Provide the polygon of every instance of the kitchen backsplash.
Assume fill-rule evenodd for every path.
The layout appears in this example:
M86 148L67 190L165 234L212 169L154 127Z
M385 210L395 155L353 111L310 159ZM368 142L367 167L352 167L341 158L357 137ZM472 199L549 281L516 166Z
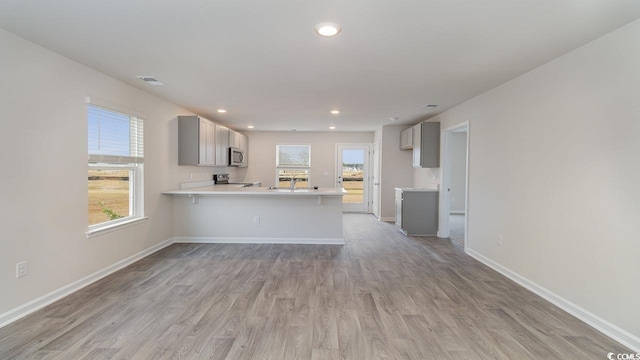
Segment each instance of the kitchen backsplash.
M414 168L413 188L424 188L431 189L438 188L440 184L440 168Z

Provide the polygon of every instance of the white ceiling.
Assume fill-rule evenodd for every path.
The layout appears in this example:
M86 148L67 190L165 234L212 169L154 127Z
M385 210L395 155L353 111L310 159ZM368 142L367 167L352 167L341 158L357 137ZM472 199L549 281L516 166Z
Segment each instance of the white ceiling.
M263 1L251 0L122 0L100 1L74 0L39 1L33 0L1 0L0 5L0 27L143 90L157 95L203 116L242 130L251 123L258 130L327 131L329 125L337 125L337 131L369 131L389 123L389 117L399 117L397 124L414 123L432 116L547 62L640 17L640 0L332 0L314 1L292 0ZM334 38L323 38L314 33L313 27L324 20L342 24L343 31ZM167 85L155 88L133 77L137 75L152 75ZM422 110L424 104L439 104L435 110ZM328 112L335 107L343 112L338 117ZM228 109L227 115L216 114L218 107Z

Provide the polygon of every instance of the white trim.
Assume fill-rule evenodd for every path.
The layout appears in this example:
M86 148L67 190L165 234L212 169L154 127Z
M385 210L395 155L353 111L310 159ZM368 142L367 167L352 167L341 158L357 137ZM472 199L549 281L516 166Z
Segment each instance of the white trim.
M467 247L464 251L470 256L529 290L553 304L607 336L627 347L634 352L640 353L640 338L598 316L541 286L475 251Z
M130 186L129 197L130 210L131 214L120 219L112 220L91 225L89 225L86 234L88 238L110 232L125 227L132 225L147 219L148 217L144 216L144 163L128 164L102 164L88 163L88 170L108 170L112 169L121 170L128 170L130 175L129 182Z
M51 292L8 311L4 313L0 314L0 328L16 321L32 313L97 281L137 261L153 253L174 243L174 238L170 238L162 242L152 246L125 259L119 261L105 268Z
M85 237L90 238L98 236L125 228L131 226L135 225L144 221L148 219L148 217L144 216L142 217L128 217L121 221L113 222L101 223L102 226L88 230ZM103 224L109 224L107 225L102 225Z
M345 242L344 238L256 238L215 237L174 237L174 243L217 243L240 244L315 244L338 245L344 245Z
M454 213L450 211L450 193L449 191L451 179L451 153L450 144L451 140L450 135L457 130L466 128L467 135L465 181L465 210L462 212L465 214L464 229L464 247L466 248L469 243L469 233L468 228L469 218L468 214L469 206L469 175L470 153L470 121L465 121L442 130L441 135L441 161L442 167L440 192L439 201L439 222L437 234L438 237L447 238L450 236L449 214Z
M380 153L381 147L380 142L381 141L377 140L372 143L372 156L370 157L371 165L371 179L372 179L370 187L371 189L371 209L373 214L380 220L380 206L381 196L380 175L380 171L381 157Z
M379 221L386 222L391 222L395 223L395 217L379 217Z
M342 179L342 167L338 160L342 155L339 149L350 149L365 150L365 155L363 167L364 178L363 179L363 199L364 203L343 203L343 205L351 209L343 211L345 213L372 213L372 196L371 191L372 187L371 162L371 157L374 143L335 143L334 149L335 153L334 159L335 177L334 181L335 187L344 187L342 186L338 186L338 176ZM345 181L341 180L340 183L343 185Z

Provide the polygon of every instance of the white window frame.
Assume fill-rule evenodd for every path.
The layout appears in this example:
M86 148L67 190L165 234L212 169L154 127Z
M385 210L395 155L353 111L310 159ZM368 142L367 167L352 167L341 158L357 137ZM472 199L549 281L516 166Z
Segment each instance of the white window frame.
M276 144L276 150L275 185L278 186L279 184L280 178L279 174L280 170L307 170L307 183L311 185L311 145L307 144ZM303 146L308 148L309 156L309 165L305 166L287 166L279 165L279 162L280 146Z
M86 233L87 237L92 237L100 235L133 225L143 221L148 218L144 214L144 166L142 158L135 158L111 156L89 155L88 170L129 170L130 174L129 183L129 194L130 214L119 219L111 220L88 226ZM110 109L99 105L89 104L93 106L102 107L106 110L119 113L142 122L142 119L134 115L127 114L126 112Z

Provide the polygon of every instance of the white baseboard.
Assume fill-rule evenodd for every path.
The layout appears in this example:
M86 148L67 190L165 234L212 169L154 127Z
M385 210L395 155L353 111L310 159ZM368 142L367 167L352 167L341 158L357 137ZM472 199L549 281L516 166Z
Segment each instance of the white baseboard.
M379 217L379 221L386 222L395 222L395 217Z
M115 263L105 268L85 277L42 296L4 313L0 314L0 327L3 327L24 317L50 304L99 280L139 260L161 249L174 243L174 238L170 238L162 242Z
M345 242L344 238L245 238L223 237L173 237L175 243L214 243L237 244L313 244L336 245L344 245Z
M537 284L507 268L475 251L467 247L465 251L467 254L510 279L555 305L609 337L617 341L632 350L633 352L640 353L640 337L636 336L621 328L607 321Z

